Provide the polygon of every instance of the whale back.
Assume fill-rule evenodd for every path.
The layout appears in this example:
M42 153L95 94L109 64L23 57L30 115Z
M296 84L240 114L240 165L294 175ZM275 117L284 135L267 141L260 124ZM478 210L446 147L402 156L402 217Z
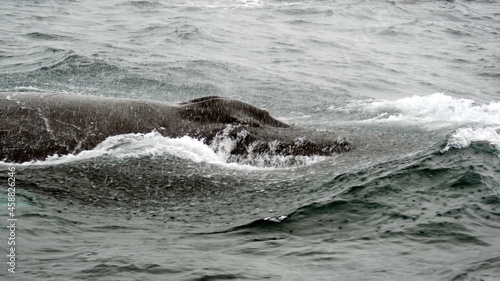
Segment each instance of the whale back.
M128 133L147 133L164 125L163 119L171 120L174 116L174 111L170 115L168 110L163 110L160 116L158 108L155 104L129 99L117 99L76 95L33 93L0 93L0 116L3 122L0 123L0 160L6 160L18 162L29 161L35 159L42 159L54 154L60 154L77 153L83 150L91 149L110 136Z
M129 133L146 133L156 130L164 136L173 138L184 136L188 136L202 140L208 145L215 146L221 138L228 138L235 142L230 154L247 155L254 153L273 153L287 155L329 155L350 150L351 145L331 132L317 131L288 125L274 118L266 111L241 101L214 96L195 99L175 105L162 102L130 99L122 99L75 95L31 93L0 93L0 116L3 122L0 123L0 160L18 162L42 159L54 154L75 154L93 148L110 136Z
M248 125L253 127L268 126L286 128L290 126L270 116L269 112L244 102L237 100L214 96L209 96L207 97L199 98L181 103L182 106L179 113L183 118L192 122L209 123L236 124Z

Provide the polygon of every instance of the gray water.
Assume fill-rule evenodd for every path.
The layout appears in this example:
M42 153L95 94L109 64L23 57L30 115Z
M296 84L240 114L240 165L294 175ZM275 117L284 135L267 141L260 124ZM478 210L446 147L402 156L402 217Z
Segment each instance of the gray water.
M199 154L201 144L163 146L156 140L145 137L109 154L81 155L23 164L0 162L2 187L8 183L7 168L16 167L16 274L7 271L8 231L3 227L0 242L1 280L500 280L500 132L500 63L500 4L495 1L271 1L267 0L179 1L105 1L85 0L63 1L6 1L0 12L0 92L50 92L115 97L127 97L176 102L209 95L217 95L240 99L267 110L276 118L299 126L335 130L350 139L356 148L348 153L320 159L312 158L293 166L277 158L264 168L256 162L228 164ZM0 194L2 224L7 224L7 192Z

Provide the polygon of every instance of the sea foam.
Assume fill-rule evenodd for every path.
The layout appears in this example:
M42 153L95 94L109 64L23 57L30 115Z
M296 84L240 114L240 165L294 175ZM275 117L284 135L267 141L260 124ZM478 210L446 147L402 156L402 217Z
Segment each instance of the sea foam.
M495 125L500 124L500 102L491 102L487 104L480 104L471 99L457 98L440 93L436 93L428 96L416 96L408 97L392 101L385 100L379 101L373 101L366 104L355 106L362 107L356 111L362 110L366 119L360 120L363 122L375 122L424 124L434 128L448 125L464 123L474 123L486 125ZM355 107L351 104L347 109Z
M469 147L473 142L489 142L495 149L500 150L500 135L498 132L498 128L487 127L485 128L460 128L453 132L449 138L446 147L441 152L445 152L452 148L456 148L460 149Z
M109 137L92 149L82 151L77 154L57 155L53 155L48 157L44 160L31 161L15 165L54 165L72 162L105 156L109 156L119 159L127 158L150 157L175 157L188 160L197 163L204 163L216 165L231 169L246 170L252 170L282 168L286 168L306 165L322 161L326 157L316 156L290 156L266 154L251 154L241 157L231 155L230 152L237 140L232 139L221 134L218 138L217 142L210 146L206 145L203 141L186 136L178 138L173 138L165 137L156 131L144 134L140 133L134 133L118 135Z

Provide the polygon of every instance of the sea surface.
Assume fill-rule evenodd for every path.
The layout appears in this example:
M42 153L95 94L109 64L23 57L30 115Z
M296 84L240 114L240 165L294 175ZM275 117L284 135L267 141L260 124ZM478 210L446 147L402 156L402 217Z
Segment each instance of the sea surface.
M329 157L298 157L294 159L267 155L232 163L227 155L191 138L169 139L156 133L113 136L95 149L75 155L55 155L43 161L16 164L0 161L2 191L0 195L0 280L457 280L500 280L500 2L493 0L418 1L414 0L201 0L197 1L55 0L3 0L0 12L0 91L80 94L94 96L137 98L175 103L213 94L242 100L269 111L276 119L302 127L334 131L353 142L353 151ZM16 187L15 274L9 271L8 187L9 169L15 168Z

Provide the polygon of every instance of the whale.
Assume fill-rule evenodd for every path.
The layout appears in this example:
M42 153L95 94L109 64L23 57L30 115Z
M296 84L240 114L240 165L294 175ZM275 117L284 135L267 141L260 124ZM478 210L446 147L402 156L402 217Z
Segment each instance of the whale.
M256 107L248 103L234 99L216 96L209 96L178 103L169 103L160 101L125 98L114 98L84 95L56 93L24 92L2 92L0 96L0 149L0 161L19 163L36 160L43 160L52 155L76 154L84 150L91 150L110 136L132 133L147 133L155 131L166 137L175 138L187 136L200 140L212 146L223 138L230 139L234 144L228 152L233 155L241 155L269 153L280 155L324 156L350 151L352 146L350 142L331 131L309 129L287 124L274 118L265 110Z

